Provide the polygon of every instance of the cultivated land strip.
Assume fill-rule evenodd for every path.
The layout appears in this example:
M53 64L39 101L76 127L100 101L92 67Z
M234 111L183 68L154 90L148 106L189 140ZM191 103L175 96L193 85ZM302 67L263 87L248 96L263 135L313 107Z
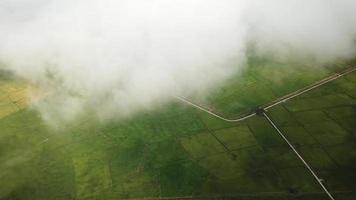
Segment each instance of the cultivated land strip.
M322 190L317 190L317 192L316 193L314 189L313 191L315 192L300 192L297 190L296 192L283 189L280 193L279 190L275 192L265 192L249 193L235 194L231 194L227 192L223 195L218 195L212 194L214 195L207 194L207 196L199 196L200 193L194 194L194 192L192 193L185 193L180 196L169 196L167 197L164 191L162 192L161 186L162 182L160 177L158 182L159 188L159 196L157 197L153 197L149 195L147 197L140 198L134 198L126 197L131 199L132 200L137 199L137 200L150 199L154 200L163 199L169 200L190 199L192 200L203 199L256 199L254 198L262 199L271 197L272 198L277 198L277 197L282 199L286 198L297 199L304 199L304 197L308 198L309 197L314 197L312 196L316 194L315 199L321 196L326 197L325 192ZM301 89L273 101L266 106L262 106L255 112L257 113L252 113L252 117L253 116L257 114L260 116L263 116L265 110L262 108L266 108L269 105L275 104L275 105L271 106L272 107L277 105L279 104L276 104L279 100L283 98L288 99L284 101L286 101L297 96L294 95L297 94L299 90L305 91L302 93L305 93L315 88L317 88L322 85L317 85L317 83L321 83L325 84L324 81L325 81L329 82L338 78L339 78L340 73L338 74L334 74L334 78L330 76L317 82L310 86ZM99 180L99 184L101 179L97 177L97 173L96 170L91 170L86 167L84 167L83 171L79 173L84 174L86 175L80 178L84 179L82 178L88 178L88 182L85 186L86 190L89 194L88 194L87 198L97 198L97 191L101 192L101 187L98 189L98 185L90 181L95 179ZM120 183L122 182L117 182L113 184L113 177L117 176L117 171L122 170L119 168L116 169L116 175L115 173L115 169L112 173L111 169L112 170L117 167L122 167L110 163L115 163L113 160L114 155L112 157L110 153L109 165L108 163L109 169L110 177L110 188L113 192L117 192L118 190L117 189L119 185L123 184L127 184L126 182ZM72 157L81 158L76 156L78 156L77 151L82 153L79 155L83 155L84 159L79 162L82 162L87 163L86 160L87 159L93 160L94 157L95 161L98 157L98 156L90 157L85 155L87 151L85 147L77 146L73 146L67 149L71 149L71 150L67 152L77 152L71 156ZM339 191L332 190L332 196L333 195L335 195L335 198L338 199L338 194L356 195L356 191L349 190L345 190ZM260 117L261 121L262 119L266 125L271 131L267 133L273 135L278 139L279 135L274 134L275 130L269 125L267 120ZM83 138L80 135L80 138L76 139L69 143L70 145L80 143L85 140L92 138L92 136ZM310 176L308 171L303 169L305 173L310 179L306 180L309 182L303 182L303 179L301 184L306 184L312 182L314 182L312 178ZM218 136L218 137L214 138L219 141L220 140L221 140L220 144L224 146L224 141L222 136ZM309 161L308 156L303 154L304 152L296 146L298 150L309 163ZM104 136L112 138L112 140L114 140L112 136L106 132L108 131L106 130L102 132ZM141 179L134 179L134 178L139 175L134 174L136 175L130 175L130 181L137 180L139 181ZM215 162L221 162L222 166L226 160L220 159L216 160L212 160ZM255 131L256 130L250 130L249 134L253 134L250 136L256 139L256 136L253 135ZM138 166L137 171L141 170L141 166L143 169L143 165L140 160L139 168ZM159 174L159 178L161 175L161 167L162 169L161 163L158 168ZM211 155L216 155L214 154L199 154L207 157L211 157ZM315 167L313 163L310 163L316 171L318 173L318 168L316 165ZM66 141L64 145L54 146L54 148L58 148L68 144L67 143ZM128 195L132 192L130 188L124 190L128 192ZM221 129L228 129L232 127L228 127L224 126L224 128L219 127L219 131ZM200 165L209 166L203 163L202 162L201 164L199 159L197 159ZM99 131L98 133L95 127L95 132L94 130L95 135L100 132L101 134L101 130L97 130ZM89 146L87 146L91 149L95 147L95 150L99 150L94 145L93 147ZM74 183L79 185L83 184L83 181L79 181L79 183ZM206 110L210 111L209 114L214 113L211 109L207 109ZM289 133L289 131L284 130L283 134L285 134ZM47 168L53 168L46 164L46 168L45 168L47 171ZM238 125L237 122L234 126L234 124L229 124L234 127ZM146 159L146 156L141 156L143 157L138 159L142 160L140 159ZM213 132L212 130L210 134L214 135L215 127ZM356 70L351 68L349 73ZM43 141L43 143L47 143L48 139L47 139ZM284 149L280 151L284 151L288 150L288 147ZM234 150L233 148L231 153L235 153L235 148ZM94 143L89 143L84 145L92 144L96 144L95 141ZM225 118L220 116L219 118L223 120ZM326 177L329 177L324 174L319 174ZM270 119L277 123L274 118ZM106 141L107 140L103 141L99 141L98 143L101 143ZM99 155L101 156L106 155L105 153L104 153ZM260 144L258 145L262 148L265 148ZM285 177L283 177L289 180L289 176ZM289 140L293 142L293 138L288 138L292 140ZM189 129L190 132L197 132L194 130L190 131ZM227 150L231 147L226 147L226 151ZM240 121L245 120L240 118L239 122ZM316 188L319 188L315 182ZM284 104L280 104L280 105L276 107L279 107ZM204 145L210 145L207 143L205 144L201 144ZM199 109L201 109L193 105L191 105ZM284 144L283 140L280 140L283 142L280 144ZM244 144L248 144L248 142L244 142ZM94 169L102 169L97 167ZM180 137L187 137L185 136L177 136ZM291 170L292 174L295 171ZM329 185L329 182L321 182L324 183L328 183ZM315 87L311 88L314 84ZM107 151L105 150L103 151L98 151L101 152ZM305 90L303 89L308 89L309 87L309 90ZM153 154L156 151L152 151ZM53 162L49 162L50 165ZM249 168L253 168L250 165ZM224 168L220 169L224 171ZM242 167L241 170L245 170ZM113 129L111 126L110 130ZM113 142L114 146L116 143ZM57 177L59 174L56 173ZM265 191L270 191L268 190L262 190ZM181 194L174 194L177 195L181 195ZM268 116L270 116L271 117L272 116L268 114ZM223 133L220 134L223 135L225 134ZM137 193L132 193L133 194L137 195L135 194ZM204 107L201 108L205 109L205 108ZM279 126L278 124L278 128L280 128ZM224 152L220 152L222 153L226 153ZM302 167L302 165L298 166ZM265 169L263 168L261 167L261 169ZM332 189L332 187L328 188ZM281 103L284 102L283 100ZM238 155L237 158L239 159ZM210 170L210 167L206 167L209 168ZM297 95L298 96L302 94ZM220 115L215 116L216 117ZM250 117L245 118L246 119ZM93 131L92 128L91 131ZM95 137L94 140L96 140ZM293 154L292 151L291 154ZM215 154L221 154L217 153ZM236 121L231 121L234 122ZM85 123L80 123L83 124ZM289 136L288 134L287 137ZM168 149L167 152L169 151ZM186 158L181 158L184 159ZM98 165L101 166L103 165ZM213 173L215 172L210 172ZM47 173L46 176L48 175ZM268 182L271 183L273 182ZM145 195L146 196L146 192Z
M334 74L314 83L314 84L305 87L293 92L279 98L273 101L262 106L257 110L267 110L282 103L299 96L312 90L320 87L328 83L338 79L342 77L355 71L356 71L356 67L350 67L343 71ZM185 103L205 112L215 117L225 121L228 122L239 122L252 117L256 115L256 113L251 113L235 119L230 119L215 113L209 109L197 104L192 102L185 98L181 97L176 97L176 98Z

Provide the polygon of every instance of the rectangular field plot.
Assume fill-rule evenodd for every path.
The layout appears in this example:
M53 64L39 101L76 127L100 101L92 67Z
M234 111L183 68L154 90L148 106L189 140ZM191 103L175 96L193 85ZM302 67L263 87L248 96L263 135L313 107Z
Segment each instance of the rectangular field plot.
M273 163L276 168L281 169L299 167L303 167L303 165L293 152L288 148L290 147L282 146L284 147L279 146L278 147L274 147L266 148L265 150L268 157L268 160Z
M356 104L356 100L355 100L347 95L343 94L334 94L332 95L322 96L323 100L321 102L320 99L322 97L306 97L302 98L302 97L296 99L292 101L287 102L286 105L287 108L292 111L302 111L314 109L319 109L332 107L339 106L352 105Z
M260 116L257 116L246 120L250 129L254 135L259 144L263 147L280 146L286 146L285 142L283 140L275 131L272 126L268 123L266 119Z
M222 153L207 157L198 161L199 164L219 179L230 179L235 178L241 174L255 171L262 166L253 165L258 162L262 162L265 156L261 156L263 153L261 149L254 147L252 148L248 148L243 150L235 151L234 152L235 157L228 153ZM220 163L224 163L223 165Z
M214 131L215 136L222 142L226 145L229 150L233 150L243 148L254 146L258 145L256 140L255 138L247 126L236 126L238 127L227 128L219 130Z
M317 140L301 125L297 126L285 126L280 128L284 131L284 134L290 139L292 144L296 146L300 146L317 144Z
M321 144L324 145L334 145L343 143L348 141L353 138L352 137L347 131L334 122L330 121L325 121L327 122L323 122L315 123L311 125L305 125L306 130Z
M225 151L222 145L209 133L202 133L194 136L181 138L181 142L186 151L195 158L200 158L212 155L223 152Z

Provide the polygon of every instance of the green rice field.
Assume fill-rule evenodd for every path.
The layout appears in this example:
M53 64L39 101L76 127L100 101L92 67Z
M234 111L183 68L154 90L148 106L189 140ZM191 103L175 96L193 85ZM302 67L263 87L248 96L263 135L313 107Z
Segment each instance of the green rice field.
M277 132L263 116L257 115L240 122L226 122L178 100L159 107L154 111L141 112L134 117L103 124L93 115L82 117L69 125L55 130L45 123L38 112L27 105L25 98L26 83L1 76L0 87L0 200L45 200L96 199L100 200L123 199L204 199L279 200L320 200L329 199L318 183L307 169ZM356 199L356 71L270 109L266 112L322 180L327 188L337 200L349 200ZM340 63L324 68L297 65L284 69L284 63L273 63L269 61L255 60L239 74L213 89L205 100L192 97L192 101L228 118L233 118L242 114L254 111L257 107L321 79L343 68L347 63Z

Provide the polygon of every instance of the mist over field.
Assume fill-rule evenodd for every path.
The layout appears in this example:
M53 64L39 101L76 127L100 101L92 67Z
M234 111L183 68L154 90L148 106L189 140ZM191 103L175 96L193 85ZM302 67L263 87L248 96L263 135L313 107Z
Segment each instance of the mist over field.
M91 108L103 119L115 116L127 116L174 99L174 96L183 96L206 90L237 72L245 63L248 50L252 45L255 56L270 56L281 60L291 58L322 63L332 62L338 59L347 59L355 56L356 23L356 1L348 0L272 0L268 1L250 0L110 0L103 1L94 0L1 0L0 5L0 68L11 71L18 76L27 80L49 94L45 99L34 103L34 107L40 110L44 118L51 121L73 119L84 110Z

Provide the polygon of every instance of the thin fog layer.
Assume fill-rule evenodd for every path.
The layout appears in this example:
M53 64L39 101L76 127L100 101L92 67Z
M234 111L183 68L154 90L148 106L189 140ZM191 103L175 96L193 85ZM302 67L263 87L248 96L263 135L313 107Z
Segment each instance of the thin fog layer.
M41 111L44 118L52 121L61 120L71 120L88 108L94 109L97 114L103 118L115 116L126 116L168 101L179 95L187 95L208 89L236 72L244 64L247 48L252 45L258 55L282 58L297 57L301 59L311 59L321 62L329 62L341 58L350 58L355 55L356 15L353 11L356 7L356 1L346 0L274 0L267 1L251 0L107 0L2 0L0 4L0 67L13 72L17 75L32 82L48 94L46 98L36 103L35 107Z

